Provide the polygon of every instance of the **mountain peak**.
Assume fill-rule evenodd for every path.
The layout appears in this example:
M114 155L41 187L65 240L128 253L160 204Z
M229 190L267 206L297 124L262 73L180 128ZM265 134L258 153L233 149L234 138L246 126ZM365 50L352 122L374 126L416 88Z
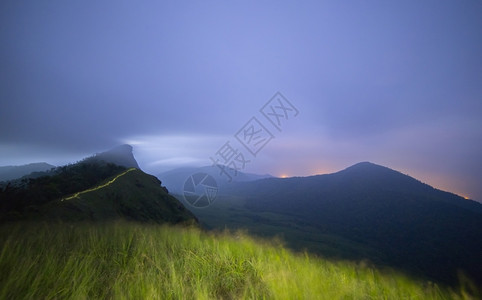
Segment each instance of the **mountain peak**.
M384 166L376 164L371 162L366 161L364 162L360 162L353 165L339 172L340 173L369 173L371 174L375 172L378 173L384 172L385 173L390 173L394 174L399 172Z
M412 191L432 190L432 187L410 176L390 168L370 162L360 162L343 170L333 174L336 178L341 178L344 180L349 180L352 182L356 181L359 184L370 186L376 186L380 189L386 189L390 186L390 189L396 189L400 191Z
M135 168L140 169L138 164L134 157L133 152L133 147L127 144L123 144L113 148L110 150L100 153L96 154L92 159L100 160L116 164L116 165L123 166L127 168Z
M360 162L353 165L345 169L352 169L369 168L381 168L388 169L388 168L374 163L367 161L363 161L365 162Z
M107 151L103 152L104 153L114 153L127 154L132 154L133 152L133 148L131 145L127 144L124 144L117 146Z
M123 144L118 146L110 150L111 151L119 150L120 151L124 151L132 153L133 151L133 147L131 145L127 144Z

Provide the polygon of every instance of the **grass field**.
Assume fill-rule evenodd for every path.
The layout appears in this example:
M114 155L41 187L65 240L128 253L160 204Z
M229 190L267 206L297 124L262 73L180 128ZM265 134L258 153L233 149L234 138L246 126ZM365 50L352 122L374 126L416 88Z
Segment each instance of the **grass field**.
M471 299L462 291L449 290L430 283L419 282L394 272L376 270L360 264L324 260L305 254L294 254L275 242L255 240L242 233L205 233L198 229L118 222L99 224L81 223L59 224L19 223L0 226L0 299L220 299L450 299Z

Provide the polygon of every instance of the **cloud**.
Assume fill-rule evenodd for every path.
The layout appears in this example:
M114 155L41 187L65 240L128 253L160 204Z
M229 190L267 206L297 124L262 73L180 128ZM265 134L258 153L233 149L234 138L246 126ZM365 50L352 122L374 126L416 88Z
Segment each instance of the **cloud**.
M141 167L149 172L156 173L184 165L190 165L203 166L211 163L209 159L226 141L230 137L225 135L191 134L186 134L164 135L160 134L158 135L142 135L121 139L121 142L130 144L134 146L134 153Z
M141 167L153 171L185 164L203 164L253 116L259 116L259 109L278 90L300 110L300 116L270 142L249 166L249 170L263 172L284 172L295 175L335 171L362 160L368 160L414 174L422 174L429 184L442 176L446 182L459 182L454 190L476 191L481 161L482 96L482 35L481 6L472 2L462 6L454 3L406 2L378 5L353 3L348 5L335 1L311 2L301 6L287 3L252 3L217 5L154 2L143 5L110 2L81 4L58 1L26 4L18 1L3 5L0 14L0 71L0 164L17 164L42 160L54 164L71 162L93 153L107 150L121 143L132 143Z

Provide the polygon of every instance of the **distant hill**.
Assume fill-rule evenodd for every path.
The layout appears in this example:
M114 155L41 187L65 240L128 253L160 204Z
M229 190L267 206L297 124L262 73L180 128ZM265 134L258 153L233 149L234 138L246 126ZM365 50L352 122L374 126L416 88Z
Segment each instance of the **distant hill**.
M320 175L305 177L296 177L283 179L275 178L259 181L250 185L240 186L239 192L245 195L255 195L259 197L263 192L267 198L263 201L250 204L257 208L274 205L280 210L290 209L292 212L312 210L314 206L323 205L336 200L339 205L343 199L349 202L345 203L352 206L355 202L359 204L374 204L375 200L386 203L393 201L397 198L402 198L408 201L413 200L436 203L441 202L476 212L482 213L482 204L451 193L436 189L409 176L382 166L367 162L362 162L334 174ZM360 201L365 198L367 203ZM307 197L300 197L300 195L307 195ZM310 207L303 207L304 203Z
M16 179L30 174L34 172L44 172L49 170L56 167L55 166L42 162L40 163L33 163L25 165L15 166L0 166L0 181L6 181Z
M365 259L397 268L436 280L451 283L457 282L457 272L461 271L482 284L482 205L454 194L435 189L411 177L385 167L366 162L360 163L334 174L288 178L270 178L247 182L238 182L228 186L225 193L229 195L224 205L221 198L212 209L194 211L202 224L210 228L246 228L262 234L285 234L288 244L298 249L307 249L323 255L336 255L344 259Z
M132 154L132 147L121 146L113 151L109 151L86 159L78 163L56 168L47 175L34 178L25 178L7 183L0 190L0 222L24 220L39 220L88 221L103 221L115 219L124 219L144 222L167 223L197 223L196 218L178 200L171 196L156 177L149 175L134 167L129 168L111 163L116 161L125 165L138 165Z
M205 173L211 175L216 181L221 192L224 188L229 182L229 178L225 175L221 174L221 172L219 168L215 166L206 166L202 167L186 167L178 168L168 171L162 173L157 176L161 181L163 185L167 187L171 193L178 194L182 194L184 186L185 181L192 175L198 173ZM262 175L250 173L246 173L238 171L236 176L232 176L232 182L243 182L256 180L265 178L269 178L274 177L268 174ZM232 170L228 172L232 175Z

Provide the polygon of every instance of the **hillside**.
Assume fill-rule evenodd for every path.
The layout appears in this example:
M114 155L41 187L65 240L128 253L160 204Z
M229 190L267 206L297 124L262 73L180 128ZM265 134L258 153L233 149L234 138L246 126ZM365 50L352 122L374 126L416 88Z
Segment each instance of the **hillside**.
M156 177L147 174L135 168L131 168L104 183L92 188L61 199L60 201L52 202L47 205L41 210L42 214L50 219L55 218L63 220L78 220L107 221L113 219L123 219L136 221L174 224L179 223L197 223L193 214L188 210L175 198L168 194L166 190L161 187L161 183Z
M144 222L167 223L197 223L196 218L178 200L171 196L156 177L147 174L136 168L127 169L124 167L98 160L89 158L76 164L66 166L55 169L47 176L32 178L11 182L4 188L0 190L0 222L24 220L103 221L115 219L123 219Z
M295 255L278 243L254 240L241 233L206 234L197 229L117 222L104 224L78 223L74 227L63 224L45 224L28 223L0 225L0 299L262 299L470 299L467 293L473 291L468 284L456 292L428 282L418 281L389 270L379 270L360 264L321 259L308 255Z
M293 178L272 178L232 184L224 197L220 197L214 205L205 210L192 210L203 225L209 228L247 228L251 232L264 236L283 235L290 247L299 250L305 249L323 256L354 260L366 259L378 265L390 266L418 276L450 284L457 284L459 270L481 284L482 246L482 205L455 195L435 189L413 178L388 168L369 163L360 163L337 173L325 175Z

